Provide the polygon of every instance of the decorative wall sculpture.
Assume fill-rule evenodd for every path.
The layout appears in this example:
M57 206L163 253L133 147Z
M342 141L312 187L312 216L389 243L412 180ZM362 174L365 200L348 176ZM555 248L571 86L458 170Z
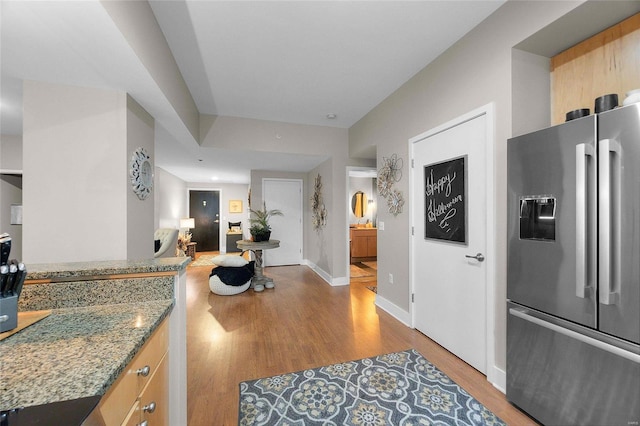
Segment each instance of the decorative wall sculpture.
M402 194L402 192L396 189L393 189L387 198L387 203L390 214L391 212L395 216L402 212L402 208L404 204L404 200Z
M389 212L396 216L401 213L404 202L402 192L393 188L393 185L401 180L402 174L403 160L396 155L398 154L393 154L390 158L383 157L383 165L378 172L377 185L379 194L387 200Z
M145 200L149 195L153 187L153 168L150 157L144 147L138 147L133 153L131 158L129 174L133 191L137 195L140 200Z
M322 194L322 186L321 177L319 173L315 179L315 184L314 193L311 198L312 216L312 220L313 226L316 231L320 231L326 224L327 216L327 211L324 204Z

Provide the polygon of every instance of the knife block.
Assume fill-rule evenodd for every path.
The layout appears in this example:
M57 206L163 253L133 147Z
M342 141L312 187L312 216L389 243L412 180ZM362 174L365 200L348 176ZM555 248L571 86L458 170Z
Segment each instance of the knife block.
M17 327L18 300L18 296L16 295L10 297L0 298L0 333L11 330Z

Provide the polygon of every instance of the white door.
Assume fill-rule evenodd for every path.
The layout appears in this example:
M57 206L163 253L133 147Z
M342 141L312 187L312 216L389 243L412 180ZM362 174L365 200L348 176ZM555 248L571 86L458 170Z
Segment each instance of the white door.
M268 210L275 209L281 210L285 216L274 216L269 219L272 231L271 238L281 241L278 249L264 250L264 266L298 265L302 262L303 231L302 226L302 180L274 179L263 179L263 198Z
M414 326L419 330L481 372L486 374L486 263L479 258L486 255L486 165L487 121L485 113L469 120L454 122L410 140L413 167L411 171L411 211L413 234L411 241L412 259L411 275L414 295Z

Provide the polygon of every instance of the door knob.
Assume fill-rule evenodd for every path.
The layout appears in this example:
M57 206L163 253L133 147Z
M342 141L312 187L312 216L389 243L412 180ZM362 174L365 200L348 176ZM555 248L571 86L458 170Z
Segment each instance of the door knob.
M466 258L470 258L475 259L479 262L483 262L485 259L485 258L482 253L478 253L474 256L475 255L465 255Z

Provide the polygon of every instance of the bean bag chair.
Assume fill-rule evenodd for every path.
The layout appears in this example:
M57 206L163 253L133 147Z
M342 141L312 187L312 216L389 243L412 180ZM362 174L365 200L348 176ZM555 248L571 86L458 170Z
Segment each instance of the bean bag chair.
M241 256L220 255L211 260L217 266L212 269L209 280L209 286L212 293L219 295L233 295L241 293L247 290L251 284L251 279L254 273L254 262L249 262Z

